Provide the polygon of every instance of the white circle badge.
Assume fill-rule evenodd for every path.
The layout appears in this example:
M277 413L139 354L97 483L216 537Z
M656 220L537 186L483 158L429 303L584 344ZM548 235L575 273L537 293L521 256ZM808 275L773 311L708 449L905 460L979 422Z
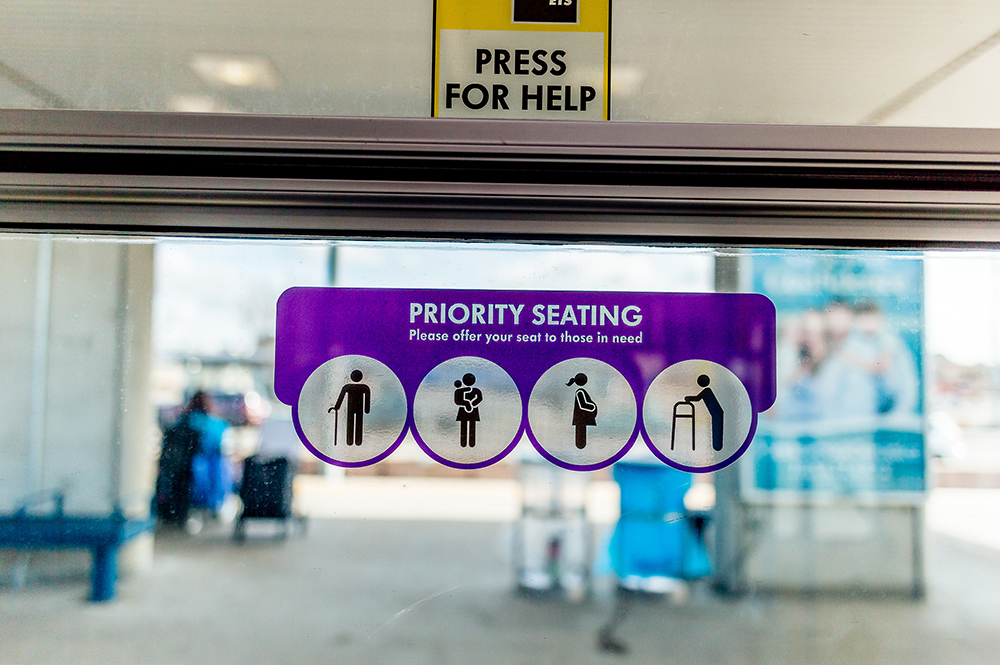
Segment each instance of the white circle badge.
M538 379L529 398L528 411L529 428L534 442L542 454L561 467L576 470L591 470L605 467L620 457L632 441L637 417L636 399L630 384L618 370L603 361L591 358L575 358L560 362L549 369Z
M513 448L521 433L523 406L519 390L510 375L498 365L484 358L465 356L450 359L439 364L426 375L418 388L414 401L414 422L418 443L435 460L445 465L460 468L477 468L490 465L502 458Z
M387 366L376 359L361 355L343 355L328 361L314 370L303 386L298 399L296 415L307 446L321 459L339 466L362 466L374 463L385 457L401 442L406 423L407 401L401 382Z
M707 472L723 468L737 459L747 448L754 418L749 396L740 379L722 365L706 360L688 360L667 367L653 380L646 393L643 404L644 435L652 452L665 462L681 470L693 472Z

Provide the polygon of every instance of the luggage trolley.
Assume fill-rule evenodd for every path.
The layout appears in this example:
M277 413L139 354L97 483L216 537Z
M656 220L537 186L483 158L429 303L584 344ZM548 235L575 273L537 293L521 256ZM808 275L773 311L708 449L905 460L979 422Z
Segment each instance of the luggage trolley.
M258 454L244 459L243 477L239 493L242 504L242 509L235 523L233 537L236 541L245 539L245 520L250 519L271 519L281 521L283 526L282 537L288 536L294 523L304 535L307 523L305 516L295 514L292 507L292 485L297 470L295 462L285 457L265 457Z
M519 466L519 477L522 493L522 512L513 534L513 556L517 587L522 593L533 594L561 593L571 601L580 601L588 594L590 586L590 567L592 559L592 529L587 519L585 498L590 475L561 469L541 459L522 461Z

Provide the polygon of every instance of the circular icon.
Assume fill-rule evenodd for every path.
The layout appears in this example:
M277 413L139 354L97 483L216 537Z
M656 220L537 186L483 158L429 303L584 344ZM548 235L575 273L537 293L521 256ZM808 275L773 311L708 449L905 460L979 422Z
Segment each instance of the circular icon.
M591 470L607 466L625 453L634 436L637 412L635 396L630 385L620 372L605 362L591 358L575 358L560 362L549 369L538 379L529 398L528 411L529 430L533 441L543 455L561 467L576 470Z
M495 363L479 357L465 356L450 359L438 365L427 374L418 388L414 401L414 422L417 441L432 458L445 465L460 468L478 468L494 463L506 455L513 448L521 434L523 407L519 390L507 372Z
M738 377L722 365L706 360L688 360L667 367L653 380L646 393L643 405L644 434L649 447L657 457L674 467L688 472L707 472L723 468L737 459L748 448L754 417L748 393Z
M295 414L308 448L321 459L339 466L363 466L374 463L385 457L402 441L407 415L407 400L401 383L392 370L378 360L363 355L343 355L328 361L313 371L304 384L300 393Z

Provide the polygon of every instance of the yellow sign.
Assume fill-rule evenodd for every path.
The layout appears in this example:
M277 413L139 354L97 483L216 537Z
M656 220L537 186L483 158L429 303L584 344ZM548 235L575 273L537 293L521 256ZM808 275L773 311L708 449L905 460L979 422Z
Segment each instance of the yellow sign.
M433 99L432 115L436 117L586 120L607 120L610 116L610 92L611 0L436 0Z

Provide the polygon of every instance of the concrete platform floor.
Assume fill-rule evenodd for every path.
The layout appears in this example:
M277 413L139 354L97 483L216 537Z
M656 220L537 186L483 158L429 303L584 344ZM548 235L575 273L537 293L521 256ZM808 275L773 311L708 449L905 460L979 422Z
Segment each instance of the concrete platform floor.
M491 522L313 518L306 536L282 542L266 538L269 524L256 525L247 544L233 544L221 527L210 528L193 538L177 531L158 534L152 571L122 582L117 601L105 604L84 603L86 580L16 589L0 588L0 663L210 663L214 665L257 663L467 663L485 665L496 663L768 663L996 663L1000 653L1000 549L963 537L957 526L948 534L931 529L927 543L928 597L919 603L897 598L803 598L752 596L735 601L719 600L704 587L696 585L686 605L665 600L636 603L618 633L631 650L623 657L598 651L596 633L613 612L613 599L607 579L593 599L579 605L523 597L512 590L510 555L511 522ZM961 513L962 497L951 496L949 514Z

